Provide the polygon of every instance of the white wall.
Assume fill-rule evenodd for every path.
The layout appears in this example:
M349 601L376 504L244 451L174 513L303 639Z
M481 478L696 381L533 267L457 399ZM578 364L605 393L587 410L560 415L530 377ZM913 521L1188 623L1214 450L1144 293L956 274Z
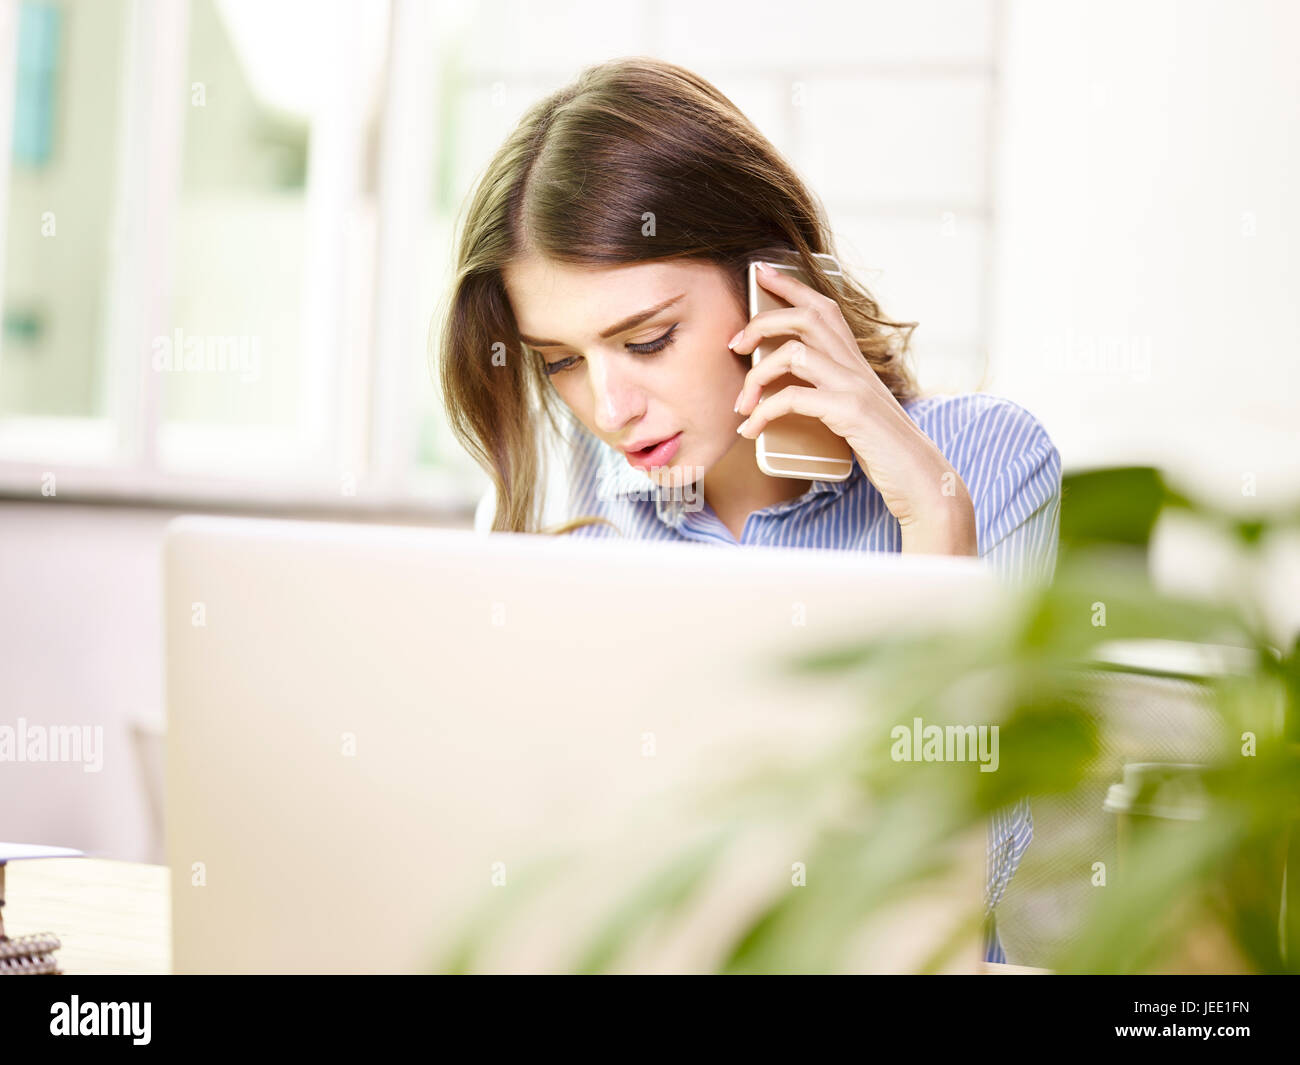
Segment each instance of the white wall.
M0 723L17 731L19 718L38 726L87 726L102 729L102 769L87 773L80 763L5 762L0 773L0 839L76 847L109 857L158 861L155 819L131 723L162 723L161 535L170 512L74 506L50 503L0 503Z
M1022 401L1048 424L1067 468L1134 461L1160 463L1192 490L1231 505L1264 506L1300 496L1300 254L1300 123L1296 102L1300 97L1300 5L1286 1L1008 0L1005 15L996 139L995 263L992 335L995 375L989 387ZM1243 478L1254 474L1258 496L1243 499Z
M162 585L161 550L165 526L178 510L0 501L0 724L17 730L19 718L38 726L86 726L102 729L102 769L86 773L81 763L3 762L0 766L0 840L71 846L100 856L139 861L163 862L160 816L163 707Z

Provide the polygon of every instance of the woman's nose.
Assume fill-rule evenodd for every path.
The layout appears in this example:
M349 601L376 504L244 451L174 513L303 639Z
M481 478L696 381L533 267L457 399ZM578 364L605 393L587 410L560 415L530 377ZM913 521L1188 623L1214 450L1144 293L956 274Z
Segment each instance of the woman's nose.
M599 359L593 361L589 377L594 391L594 418L598 428L605 433L616 432L643 412L643 395L628 368L619 366L617 360Z

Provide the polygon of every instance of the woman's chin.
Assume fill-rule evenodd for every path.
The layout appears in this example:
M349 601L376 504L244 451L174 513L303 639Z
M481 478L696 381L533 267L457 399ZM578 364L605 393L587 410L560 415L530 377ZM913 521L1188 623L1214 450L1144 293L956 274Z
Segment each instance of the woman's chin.
M705 467L692 464L690 458L679 453L670 464L652 468L646 472L655 483L662 486L685 486L699 482L704 478Z

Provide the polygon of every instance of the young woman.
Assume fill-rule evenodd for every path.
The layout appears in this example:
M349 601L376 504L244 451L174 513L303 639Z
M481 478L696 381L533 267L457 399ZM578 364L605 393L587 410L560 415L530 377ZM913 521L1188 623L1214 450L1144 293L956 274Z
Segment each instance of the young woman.
M980 393L922 397L904 358L913 324L888 321L868 291L849 276L829 278L816 255L835 252L824 209L787 162L728 99L706 80L671 63L633 57L599 64L530 109L489 164L469 202L437 349L442 392L452 430L492 480L493 530L691 540L720 545L773 545L980 556L1007 579L1049 579L1055 564L1060 498L1060 455L1033 415L1006 399ZM754 438L774 419L790 412L817 418L850 444L854 459L850 478L838 482L771 477L757 467ZM991 829L988 907L996 905L1033 833L1026 801L995 819ZM771 270L759 282L791 308L747 316L746 264L765 257L800 264L811 286ZM564 493L543 492L546 455L560 456ZM751 368L751 352L764 337L794 337ZM787 372L803 381L758 399L763 388ZM1003 960L995 933L987 956Z

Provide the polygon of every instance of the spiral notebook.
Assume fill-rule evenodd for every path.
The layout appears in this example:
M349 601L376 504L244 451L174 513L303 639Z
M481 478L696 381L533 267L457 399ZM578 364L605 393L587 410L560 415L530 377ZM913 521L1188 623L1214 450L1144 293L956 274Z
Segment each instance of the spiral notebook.
M50 933L40 933L14 937L7 936L4 929L5 881L6 866L9 861L47 857L82 857L84 852L71 849L27 844L0 843L0 975L61 974L55 952L62 946L58 937Z
M49 934L36 934L12 938L0 936L0 975L61 974L54 952L62 945L57 937Z

